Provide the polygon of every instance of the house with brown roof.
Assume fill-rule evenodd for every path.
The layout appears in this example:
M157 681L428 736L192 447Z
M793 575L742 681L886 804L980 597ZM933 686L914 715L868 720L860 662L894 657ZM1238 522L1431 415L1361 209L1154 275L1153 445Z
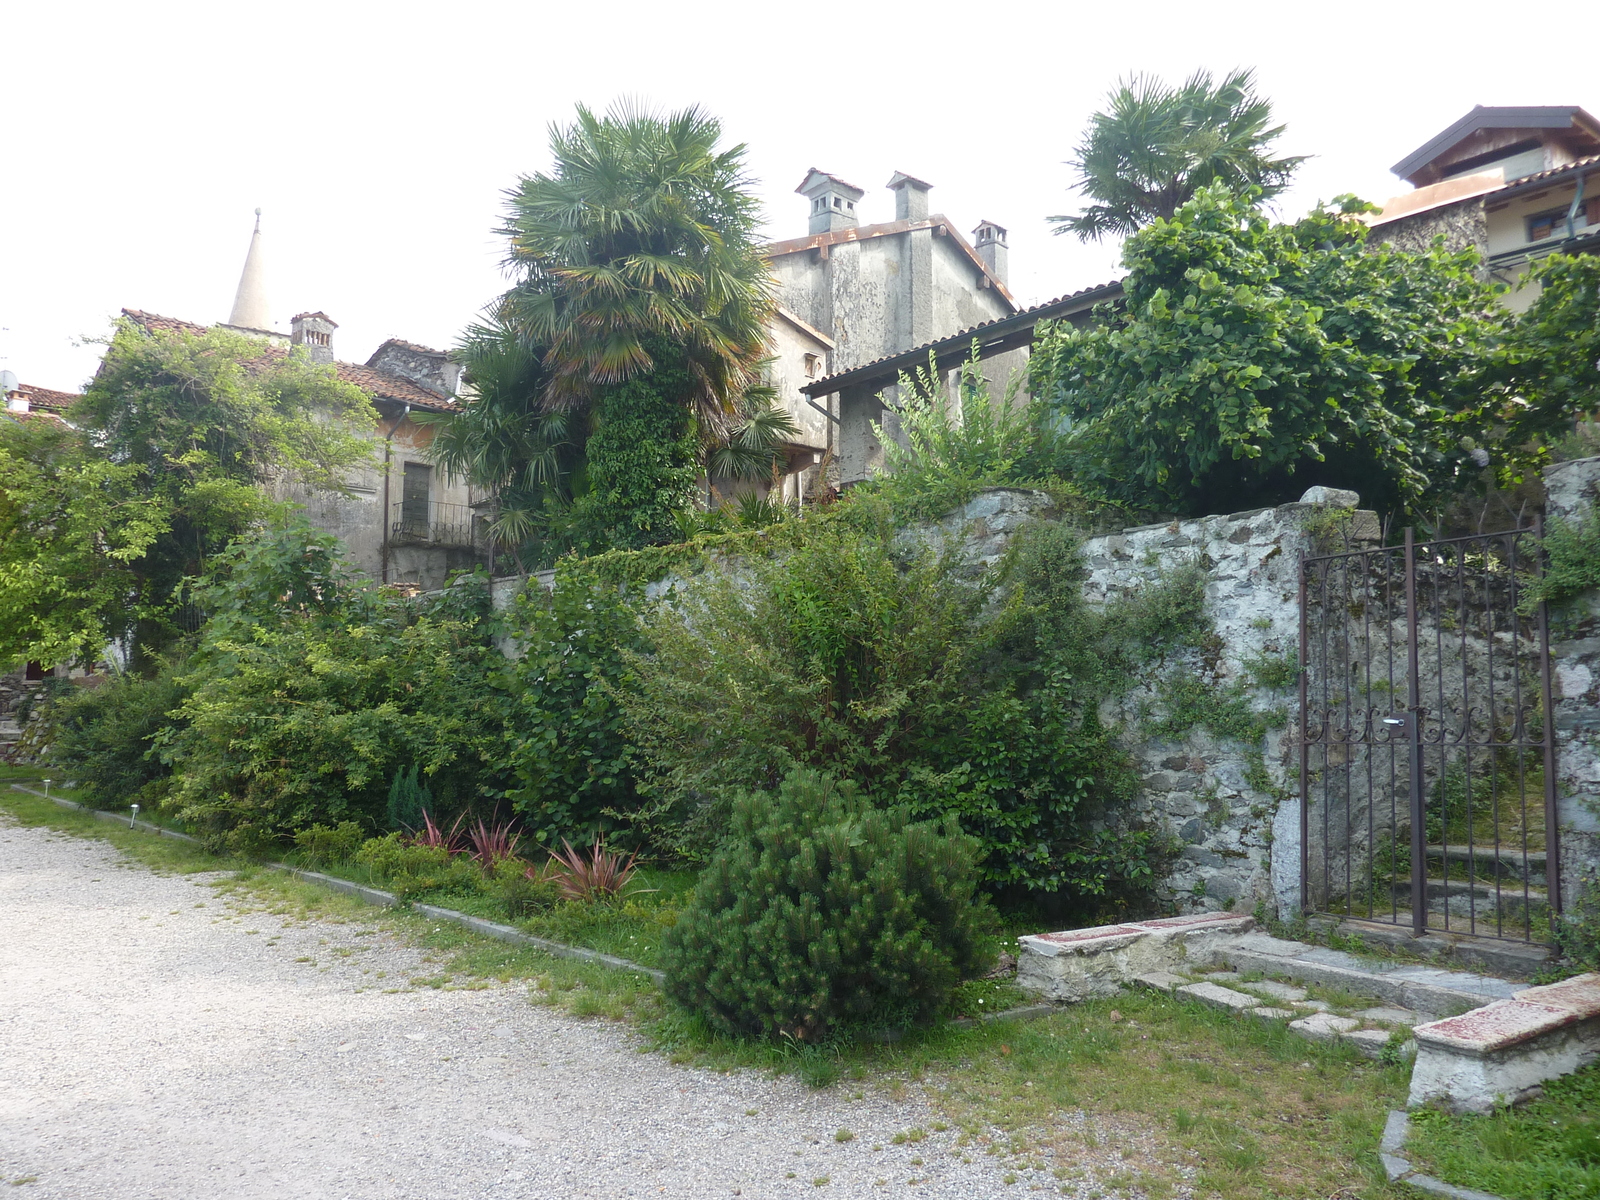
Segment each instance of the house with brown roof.
M992 221L980 222L970 243L947 216L930 211L928 182L897 171L886 185L895 196L895 220L862 226L855 210L865 191L834 175L812 168L795 190L809 201L808 235L770 244L765 250L778 286L779 311L771 327L774 361L770 379L801 431L796 446L815 461L831 454L833 479L848 485L881 470L884 452L871 425L876 421L892 437L899 427L892 405L896 378L888 378L888 407L879 396L884 388L820 392L818 381L1019 312L1007 285L1007 230ZM1026 345L1018 345L986 364L986 373L1002 392L1026 360ZM785 489L797 496L816 479L801 460Z
M1503 300L1514 312L1527 308L1538 295L1537 287L1516 287L1533 261L1554 252L1579 253L1600 251L1600 120L1576 106L1512 107L1478 106L1390 168L1415 189L1390 199L1370 221L1374 240L1408 250L1420 249L1441 235L1451 249L1474 248L1483 256L1489 276L1512 287Z
M39 420L65 424L65 413L80 396L78 393L68 393L17 382L9 371L0 375L5 382L3 411L0 411L0 418L16 421Z

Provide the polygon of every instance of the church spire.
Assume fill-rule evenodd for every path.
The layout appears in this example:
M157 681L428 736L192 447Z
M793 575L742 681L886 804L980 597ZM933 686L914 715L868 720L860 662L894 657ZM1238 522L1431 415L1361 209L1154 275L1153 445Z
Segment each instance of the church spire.
M270 330L270 317L266 294L264 261L261 246L260 211L257 207L255 226L230 317L227 323L231 326L263 330Z

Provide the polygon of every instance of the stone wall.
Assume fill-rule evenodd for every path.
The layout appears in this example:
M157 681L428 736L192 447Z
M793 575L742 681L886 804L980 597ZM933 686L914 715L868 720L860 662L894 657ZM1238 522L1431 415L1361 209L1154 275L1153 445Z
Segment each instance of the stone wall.
M1562 876L1566 903L1572 902L1575 884L1582 875L1600 870L1600 592L1591 592L1569 604L1551 607L1551 627L1554 716L1557 750L1557 812L1561 838ZM1545 472L1548 516L1581 519L1600 499L1600 456L1558 464Z
M1475 249L1486 263L1489 252L1488 226L1484 197L1478 196L1413 214L1384 224L1372 230L1370 240L1373 244L1388 243L1398 250L1415 253L1427 250L1435 237L1442 236L1447 250Z

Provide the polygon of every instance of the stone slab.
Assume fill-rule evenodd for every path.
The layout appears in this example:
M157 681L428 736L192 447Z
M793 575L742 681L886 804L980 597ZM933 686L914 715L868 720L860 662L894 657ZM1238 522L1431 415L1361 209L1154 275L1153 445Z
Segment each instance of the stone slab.
M1341 1017L1328 1013L1316 1013L1293 1022L1289 1025L1289 1029L1313 1041L1330 1042L1358 1027L1359 1022L1350 1018Z
M1302 988L1272 981L1261 980L1245 983L1240 986L1258 995L1274 1000L1292 1003L1306 1000L1307 992Z
M1249 1010L1258 1006L1259 1002L1258 998L1212 983L1202 982L1177 988L1175 994L1196 999L1210 1006L1228 1011L1240 1012Z
M1450 1185L1425 1174L1411 1174L1405 1177L1405 1182L1411 1186L1428 1193L1444 1197L1448 1200L1503 1200L1499 1196L1471 1189Z
M1276 1021L1293 1019L1299 1015L1295 1011L1268 1006L1258 1006L1251 1010L1252 1015L1263 1019Z
M1404 1111L1391 1110L1387 1116L1383 1133L1380 1140L1380 1151L1385 1154L1397 1155L1403 1151L1409 1128L1409 1117Z
M1277 938L1263 932L1253 932L1236 939L1232 944L1232 948L1255 954L1286 958L1293 958L1304 952L1313 948L1309 943Z
M1527 1042L1580 1020L1579 1016L1569 1008L1537 1003L1520 999L1498 1002L1455 1017L1418 1026L1415 1031L1420 1043L1449 1049L1453 1053L1482 1057Z
M1188 977L1164 971L1152 971L1135 976L1132 982L1147 989L1170 994L1177 988L1188 984L1192 981Z
M1292 1002L1294 1007L1299 1010L1322 1013L1331 1012L1331 1006L1324 1001L1307 1000L1303 1001Z
M1548 985L1524 989L1515 993L1515 999L1566 1009L1583 1019L1600 1015L1600 973L1589 973Z
M1375 1007L1356 1012L1354 1015L1364 1020L1389 1024L1413 1026L1422 1022L1422 1016L1413 1010L1390 1007Z

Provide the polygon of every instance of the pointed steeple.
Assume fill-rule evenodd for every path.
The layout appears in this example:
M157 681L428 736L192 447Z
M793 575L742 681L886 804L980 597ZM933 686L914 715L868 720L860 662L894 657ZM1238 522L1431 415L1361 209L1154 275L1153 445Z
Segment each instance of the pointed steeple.
M260 218L261 210L257 207L255 226L231 313L227 325L262 330L271 330L270 318L265 285L265 267L261 244Z

